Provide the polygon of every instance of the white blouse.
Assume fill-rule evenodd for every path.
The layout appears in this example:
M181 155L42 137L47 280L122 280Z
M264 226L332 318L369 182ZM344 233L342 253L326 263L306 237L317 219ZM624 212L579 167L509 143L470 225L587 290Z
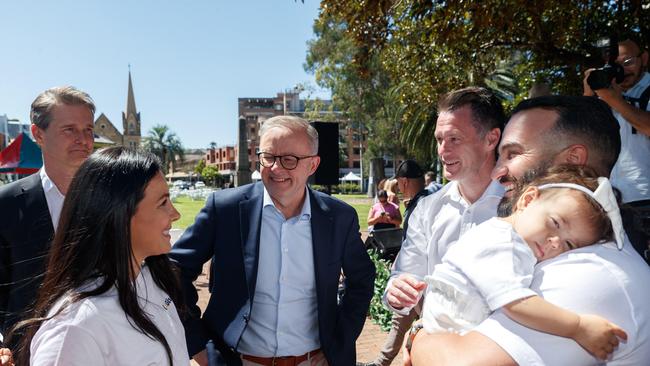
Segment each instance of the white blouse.
M87 298L70 305L62 312L41 325L32 340L30 349L31 353L30 365L169 365L167 354L162 344L136 329L119 304L117 289L114 287L102 295ZM174 304L169 296L155 284L148 268L144 266L136 280L136 286L140 305L143 310L165 337L172 351L174 365L189 365L189 358L186 346L184 330ZM69 296L63 296L53 307L47 316L54 315L64 302L69 301ZM85 289L97 285L99 280L83 288Z

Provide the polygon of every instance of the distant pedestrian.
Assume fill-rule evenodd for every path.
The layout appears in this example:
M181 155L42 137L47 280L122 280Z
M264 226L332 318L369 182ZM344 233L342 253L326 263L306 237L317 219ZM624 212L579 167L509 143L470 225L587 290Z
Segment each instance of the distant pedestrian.
M399 197L398 196L399 189L398 188L397 180L393 178L388 180L387 181L385 185L385 191L387 192L388 196L388 202L392 202L393 203L399 207L400 201Z
M388 201L388 195L386 191L380 190L378 193L378 202L373 205L369 211L367 220L368 226L375 230L379 229L398 228L402 221L401 214L398 205Z
M427 171L425 174L425 187L430 193L434 193L438 191L441 187L442 189L442 184L438 183L435 181L436 177L435 173L432 171Z

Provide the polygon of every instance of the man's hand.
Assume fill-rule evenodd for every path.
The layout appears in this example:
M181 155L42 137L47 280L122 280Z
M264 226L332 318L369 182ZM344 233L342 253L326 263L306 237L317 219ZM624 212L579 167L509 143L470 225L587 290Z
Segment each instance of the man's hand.
M408 274L401 274L391 282L391 286L388 290L386 299L391 306L396 309L400 309L406 307L412 307L416 305L426 287L426 283L417 279L413 276Z
M620 86L616 84L615 80L612 80L611 86L608 88L599 89L595 91L596 95L602 100L613 108L618 103L626 103L623 97L623 92Z
M594 70L596 70L594 68L590 68L585 71L584 76L585 74L583 81L583 95L586 96L593 96L596 94L595 93L591 88L587 81L588 78L590 73Z
M585 76L583 80L583 96L592 96L596 95L602 100L613 108L617 104L622 102L625 103L623 96L623 91L620 86L616 83L615 79L612 79L610 87L606 88L599 89L594 91L590 86L587 81L590 73L596 69L592 68L585 71Z
M208 350L204 349L203 350L193 356L193 360L201 366L207 366L208 364L208 360L207 351ZM3 366L5 365L0 365Z
M5 348L0 348L0 366L13 366L14 364L12 356L12 352L9 349Z

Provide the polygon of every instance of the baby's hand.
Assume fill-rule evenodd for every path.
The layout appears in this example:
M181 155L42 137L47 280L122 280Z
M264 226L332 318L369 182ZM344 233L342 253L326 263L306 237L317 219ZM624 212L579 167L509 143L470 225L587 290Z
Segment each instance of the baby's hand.
M572 338L584 348L599 359L605 360L612 353L619 343L619 337L623 340L627 340L627 335L625 331L616 325L601 317L594 315L579 315L579 322L577 330Z
M0 365L3 366L12 366L14 365L11 351L9 349L5 348L0 348Z

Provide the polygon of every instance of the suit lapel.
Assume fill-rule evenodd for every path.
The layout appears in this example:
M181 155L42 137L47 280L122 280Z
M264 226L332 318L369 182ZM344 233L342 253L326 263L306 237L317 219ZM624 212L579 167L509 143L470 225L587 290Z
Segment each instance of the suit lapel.
M25 180L21 187L21 191L18 195L21 199L16 200L24 205L21 209L23 217L22 221L29 225L26 232L30 237L37 236L47 236L52 237L54 232L52 221L47 204L40 177L37 172Z
M252 187L252 194L246 197L239 203L240 209L240 230L242 249L247 286L249 295L251 299L255 289L259 251L259 239L260 233L263 198L263 185L259 183Z
M330 258L334 252L330 247L334 232L334 220L331 212L329 208L321 198L314 194L312 190L308 189L310 196L312 214L311 219L312 239L315 273L317 289L322 289L321 280L325 278L325 272L327 264L331 262Z

